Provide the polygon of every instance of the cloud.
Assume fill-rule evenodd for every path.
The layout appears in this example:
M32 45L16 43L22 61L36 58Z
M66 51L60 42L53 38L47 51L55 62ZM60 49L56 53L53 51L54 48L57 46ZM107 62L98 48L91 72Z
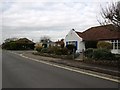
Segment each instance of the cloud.
M2 3L2 17L3 35L3 39L10 37L27 37L35 39L36 42L40 37L44 35L49 35L53 41L61 38L64 38L67 33L68 33L70 29L74 28L78 30L79 31L83 31L90 27L97 25L99 25L99 24L96 17L99 16L100 8L100 4L104 5L110 0L98 0L102 2L96 2L96 0L83 0L62 0L58 2L58 0L4 0Z

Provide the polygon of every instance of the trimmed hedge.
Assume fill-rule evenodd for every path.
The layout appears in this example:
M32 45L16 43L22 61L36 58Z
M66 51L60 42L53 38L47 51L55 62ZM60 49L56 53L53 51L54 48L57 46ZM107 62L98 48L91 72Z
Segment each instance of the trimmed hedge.
M112 48L112 44L108 42L100 41L97 43L97 48L110 49Z

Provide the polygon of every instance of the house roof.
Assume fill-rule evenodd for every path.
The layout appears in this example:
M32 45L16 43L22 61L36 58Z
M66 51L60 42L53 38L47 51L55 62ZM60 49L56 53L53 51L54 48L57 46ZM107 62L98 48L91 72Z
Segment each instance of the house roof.
M59 42L59 40L54 43L61 45L62 44L64 44L64 39L61 39Z
M24 43L33 44L35 43L30 40L26 38L21 38L16 41L18 43Z
M79 36L83 38L83 40L89 41L102 40L107 40L116 39L120 39L120 32L116 30L115 29L113 25L109 24L110 25L99 26L90 28L83 32L76 32Z

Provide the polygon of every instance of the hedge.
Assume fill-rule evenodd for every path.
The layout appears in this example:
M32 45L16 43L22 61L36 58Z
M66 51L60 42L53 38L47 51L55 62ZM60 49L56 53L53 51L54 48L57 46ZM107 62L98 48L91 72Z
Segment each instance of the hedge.
M97 43L97 48L110 49L112 48L112 44L108 42L100 41Z
M85 54L85 57L94 59L95 60L116 60L116 59L115 55L110 52L110 50L104 49L87 49L84 54Z

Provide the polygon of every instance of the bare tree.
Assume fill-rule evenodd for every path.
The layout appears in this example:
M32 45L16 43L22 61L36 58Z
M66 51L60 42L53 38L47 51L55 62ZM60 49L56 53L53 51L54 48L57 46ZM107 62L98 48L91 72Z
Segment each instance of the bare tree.
M116 29L120 31L120 1L118 2L113 3L113 1L110 5L109 4L107 8L107 5L105 8L101 8L101 15L104 20L103 22L99 21L99 22L101 25L112 24L116 27Z

